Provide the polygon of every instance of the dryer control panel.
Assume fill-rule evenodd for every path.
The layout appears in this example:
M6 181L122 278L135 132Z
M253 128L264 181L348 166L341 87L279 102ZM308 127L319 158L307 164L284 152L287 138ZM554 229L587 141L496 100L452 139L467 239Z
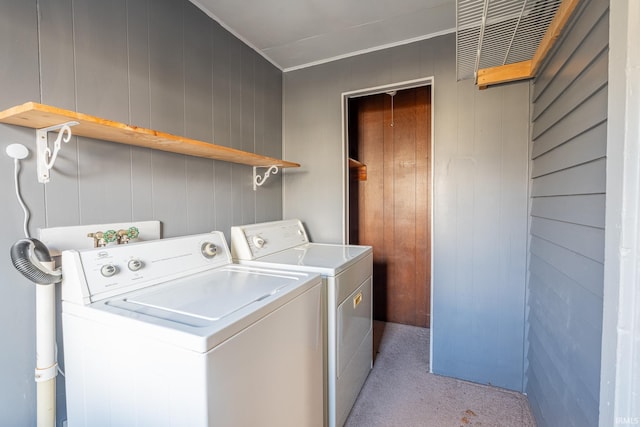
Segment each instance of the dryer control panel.
M252 260L284 250L304 244L309 243L308 235L301 221L297 219L285 220L238 226L231 227L231 249L233 258L239 260Z
M63 279L62 288L62 300L85 304L118 294L134 290L226 265L231 263L230 252L223 234L219 232L210 233L92 249L63 251L62 256Z

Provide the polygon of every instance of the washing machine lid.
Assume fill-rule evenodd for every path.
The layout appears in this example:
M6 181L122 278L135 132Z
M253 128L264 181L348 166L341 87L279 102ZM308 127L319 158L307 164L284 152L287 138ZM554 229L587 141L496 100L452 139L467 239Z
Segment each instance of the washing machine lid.
M372 250L370 246L330 244L312 243L308 243L258 258L251 262L252 265L273 266L285 268L287 266L296 266L296 269L318 273L327 276L335 276L361 259L370 254Z
M275 310L289 302L312 287L321 284L319 275L313 274L247 266L230 265L127 293L84 306L63 301L63 313L86 318L147 337L159 340L200 353L205 353Z
M235 269L223 268L208 274L192 278L179 280L168 286L160 287L129 297L125 297L120 301L128 303L130 308L136 311L148 311L155 308L158 316L173 320L177 315L212 321L218 321L250 305L275 295L287 287L298 283L290 277L272 274L253 272L249 274Z

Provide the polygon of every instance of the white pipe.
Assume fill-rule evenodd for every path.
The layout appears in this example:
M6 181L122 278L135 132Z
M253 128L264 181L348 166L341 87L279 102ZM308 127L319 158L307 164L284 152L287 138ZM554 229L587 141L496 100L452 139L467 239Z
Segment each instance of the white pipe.
M56 418L55 401L56 378L54 377L46 381L37 383L37 427L55 427Z
M55 351L55 334L56 330L55 319L55 285L49 285L36 284L36 359L35 380L37 384L37 427L55 427L56 417L56 399L55 399L57 367ZM42 262L42 264L54 270L53 263Z

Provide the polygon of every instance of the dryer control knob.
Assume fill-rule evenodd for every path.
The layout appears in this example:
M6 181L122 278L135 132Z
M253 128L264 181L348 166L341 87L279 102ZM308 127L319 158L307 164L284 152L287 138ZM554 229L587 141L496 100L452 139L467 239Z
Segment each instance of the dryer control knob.
M111 277L115 275L118 271L118 269L115 265L111 264L106 264L101 267L100 272L104 277Z
M133 259L129 260L127 265L129 270L132 271L137 271L141 269L144 265L142 261L138 259Z
M201 252L205 258L210 259L216 256L217 252L217 248L216 245L210 242L206 242L202 244L201 248Z
M264 239L259 236L254 236L252 240L253 240L254 245L258 248L263 248L266 242Z

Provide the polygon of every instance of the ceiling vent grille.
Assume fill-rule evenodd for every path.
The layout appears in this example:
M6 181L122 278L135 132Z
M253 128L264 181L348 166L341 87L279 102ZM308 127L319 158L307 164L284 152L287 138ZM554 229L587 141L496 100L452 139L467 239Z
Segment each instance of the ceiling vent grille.
M558 10L561 0L457 0L456 5L457 33L457 80L476 78L478 70L529 60L533 57L540 42Z

